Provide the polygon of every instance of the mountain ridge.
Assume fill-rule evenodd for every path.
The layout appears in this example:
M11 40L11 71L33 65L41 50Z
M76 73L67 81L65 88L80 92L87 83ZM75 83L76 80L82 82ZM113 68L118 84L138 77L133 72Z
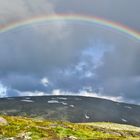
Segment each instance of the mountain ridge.
M115 102L110 100L91 97L77 96L66 96L62 95L56 96L52 95L54 96L29 96L21 97L1 98L0 101L0 114L5 115L23 116L37 118L45 119L58 120L74 122L78 123L85 122L112 122L117 123L128 124L138 126L140 126L140 106L132 104Z

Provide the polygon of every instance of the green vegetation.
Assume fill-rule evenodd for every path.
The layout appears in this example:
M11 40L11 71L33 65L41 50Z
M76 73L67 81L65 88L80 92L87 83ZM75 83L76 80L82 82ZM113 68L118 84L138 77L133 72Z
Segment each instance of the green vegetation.
M0 122L0 139L3 140L11 139L16 140L89 140L87 139L94 140L122 140L132 140L134 139L139 140L140 138L140 128L132 126L127 125L123 125L111 123L90 123L78 124L67 122L56 121L46 120L41 120L33 119L22 117L5 116L1 116L6 122L7 120L7 124L5 123Z

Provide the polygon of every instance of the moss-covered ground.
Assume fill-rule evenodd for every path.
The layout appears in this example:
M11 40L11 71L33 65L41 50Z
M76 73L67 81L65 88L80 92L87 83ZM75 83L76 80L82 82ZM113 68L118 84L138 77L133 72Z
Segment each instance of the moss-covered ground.
M67 122L57 121L45 120L41 120L22 117L6 116L0 116L3 118L9 123L5 124L0 124L0 139L3 140L13 139L14 140L77 140L106 140L134 140L132 139L140 140L140 128L128 125L124 125L111 123L99 123L101 122L93 123L85 123L79 124Z

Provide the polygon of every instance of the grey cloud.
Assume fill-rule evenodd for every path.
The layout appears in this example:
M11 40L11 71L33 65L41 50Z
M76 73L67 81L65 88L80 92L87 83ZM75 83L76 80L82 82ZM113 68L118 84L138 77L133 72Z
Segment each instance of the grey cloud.
M132 101L139 104L140 93L139 95L140 87L140 64L139 66L140 58L140 42L126 34L100 26L78 23L69 23L65 21L53 22L50 24L46 23L35 25L37 24L15 29L5 33L0 33L0 80L3 85L7 87L7 96L18 96L30 92L35 92L37 91L51 94L55 89L68 93L78 94L81 91L86 89L101 96L121 97L126 101ZM74 0L69 1L59 0L17 0L13 0L11 5L9 6L10 1L6 0L4 1L0 0L0 13L3 17L2 21L0 21L2 24L19 19L23 19L27 17L45 14L68 13L77 13L90 15L94 15L120 22L139 30L140 19L135 15L139 10L139 6L140 2L137 0L134 2L127 0L122 1L120 0L116 1L108 0L103 1L99 0L92 1L88 0L87 1L81 0L74 1ZM47 77L49 84L45 87L41 82L41 78ZM135 9L132 12L131 8Z
M14 95L19 95L19 92L23 93L28 91L30 92L41 91L39 92L52 93L53 89L58 89L62 91L71 92L78 94L82 90L86 88L91 88L90 92L95 92L103 96L112 96L116 97L121 96L126 100L130 101L131 100L139 97L138 90L139 92L139 82L135 81L131 82L133 78L139 76L139 66L138 62L139 58L139 43L134 40L128 40L127 36L119 36L121 35L110 31L110 34L106 35L106 30L102 31L99 29L90 28L90 26L83 30L83 26L69 26L70 31L68 35L58 39L57 35L52 31L46 29L46 32L40 32L32 27L28 27L28 30L19 30L6 33L1 36L1 44L0 66L1 80L3 84L10 88L7 93L9 96ZM44 87L40 82L42 77L47 77L50 83L48 87ZM64 26L65 32L66 30L68 26ZM50 39L50 38L54 37L54 40ZM136 91L132 95L132 91ZM100 56L99 60L96 58ZM102 63L96 66L96 62L97 64Z
M45 88L41 82L41 78L32 76L30 75L18 75L14 74L16 75L12 74L14 75L10 75L6 77L3 78L5 79L0 79L3 81L2 84L7 85L8 88L10 88L21 91L37 91L35 90L40 91L45 91Z
M97 69L98 72L101 78L120 77L139 76L140 74L140 68L139 64L140 56L140 49L139 44L135 43L133 45L133 43L128 41L127 45L122 43L121 46L116 46L115 50L112 52L107 52L105 53L103 59L102 57L103 65L102 64L101 68ZM104 71L101 70L104 69Z
M52 14L57 14L55 13L55 9L54 5L47 0L39 0L41 1L35 0L13 0L12 2L9 0L0 0L0 15L1 19L0 24L2 24L4 26L5 24L9 24L9 22L14 22L20 20L28 19L34 16L38 16Z
M137 99L140 97L139 90L140 92L140 82L138 77L140 76L140 67L139 63L140 59L140 50L139 43L129 42L129 41L125 44L121 43L123 44L120 46L116 46L115 50L112 52L108 52L104 53L104 55L102 59L102 65L96 69L96 73L98 76L98 82L100 86L104 89L102 94L108 95L121 96L128 100L132 100Z
M121 23L128 26L132 28L140 31L140 26L139 28L140 22L140 20L138 14L140 11L139 7L140 3L140 1L138 0L133 1L131 0L93 0L76 0L78 1L73 0L69 1L61 0L54 0L56 4L56 11L62 13L76 13L85 15L85 14L98 17L103 18L114 21L115 22Z

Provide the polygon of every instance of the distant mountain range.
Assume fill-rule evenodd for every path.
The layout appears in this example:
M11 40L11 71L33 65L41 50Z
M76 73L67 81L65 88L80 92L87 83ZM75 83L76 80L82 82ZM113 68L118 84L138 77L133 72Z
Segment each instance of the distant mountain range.
M129 124L137 126L140 126L140 107L139 105L135 105L123 103L114 102L109 100L102 99L89 97L75 96L38 96L36 97L23 97L1 98L0 101L0 114L19 116L25 116L45 119L58 120L68 121L75 122L113 122L118 123Z

